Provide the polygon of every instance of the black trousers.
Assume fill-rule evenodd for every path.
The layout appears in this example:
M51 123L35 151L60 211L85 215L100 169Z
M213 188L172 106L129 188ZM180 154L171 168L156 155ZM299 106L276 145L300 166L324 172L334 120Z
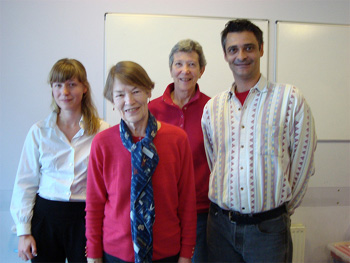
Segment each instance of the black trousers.
M85 234L85 202L68 202L52 201L41 198L37 195L36 201L33 212L32 227L32 234L35 239L37 247L37 257L33 258L31 262L40 263L57 262L64 263L67 258L69 263L86 263L87 261L85 254L86 239Z

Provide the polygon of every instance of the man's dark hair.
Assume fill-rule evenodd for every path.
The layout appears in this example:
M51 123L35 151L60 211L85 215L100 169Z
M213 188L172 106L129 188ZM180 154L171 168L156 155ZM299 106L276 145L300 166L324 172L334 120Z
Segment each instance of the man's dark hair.
M245 31L252 32L255 36L258 42L259 47L259 51L263 43L263 33L260 28L247 19L235 19L237 20L232 20L226 23L225 28L221 33L221 41L224 52L226 54L225 46L226 44L227 35L228 33L241 32Z

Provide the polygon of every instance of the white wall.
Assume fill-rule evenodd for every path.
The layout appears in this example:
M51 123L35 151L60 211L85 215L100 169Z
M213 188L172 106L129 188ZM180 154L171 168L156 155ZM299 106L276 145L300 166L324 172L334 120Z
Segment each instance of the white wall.
M161 0L49 0L0 0L0 7L0 181L0 236L0 248L1 262L20 262L16 254L17 239L10 231L12 220L9 213L9 206L12 189L21 150L26 133L33 123L45 117L50 112L50 89L46 82L48 73L52 65L59 59L63 57L77 58L85 65L98 109L101 117L103 113L103 100L102 95L104 59L104 13L109 12L225 17L239 17L270 20L269 77L273 80L274 64L274 37L276 20L343 24L350 24L350 2L342 0L314 1L280 0L190 0L167 1ZM305 205L299 208L292 218L293 222L306 224L307 233L305 262L330 262L329 254L326 248L326 243L350 239L349 219L350 211L349 206L350 150L349 143L320 142L318 147L316 159L316 173L310 182L310 194L306 196ZM330 193L335 189L340 189L334 194Z

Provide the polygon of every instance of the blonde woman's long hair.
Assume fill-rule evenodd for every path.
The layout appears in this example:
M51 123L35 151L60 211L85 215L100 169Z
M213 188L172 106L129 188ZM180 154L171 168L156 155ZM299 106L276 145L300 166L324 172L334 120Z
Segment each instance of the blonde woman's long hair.
M97 133L100 127L100 121L97 110L93 102L91 92L91 88L89 83L87 79L87 74L85 68L82 63L77 60L73 59L64 58L57 61L53 66L49 74L48 81L52 88L53 82L65 82L68 80L75 78L84 85L87 89L82 98L81 107L84 125L84 129L88 135L92 135ZM55 112L60 113L60 109L52 94L52 101L51 106Z

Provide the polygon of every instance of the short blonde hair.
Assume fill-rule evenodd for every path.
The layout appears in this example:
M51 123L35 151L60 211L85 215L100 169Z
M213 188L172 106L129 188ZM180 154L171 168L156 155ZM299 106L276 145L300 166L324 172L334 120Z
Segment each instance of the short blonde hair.
M122 83L128 85L132 85L147 91L151 91L154 87L154 82L150 78L144 68L138 64L132 61L121 61L111 68L108 75L104 89L103 96L108 100L113 103L113 87L115 79L118 79Z

